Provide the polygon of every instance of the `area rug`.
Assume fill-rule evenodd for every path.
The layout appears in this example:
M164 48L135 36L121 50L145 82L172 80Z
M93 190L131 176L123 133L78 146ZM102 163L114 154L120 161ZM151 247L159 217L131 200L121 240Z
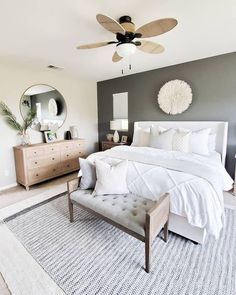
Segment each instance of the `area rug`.
M170 233L168 244L158 236L153 244L152 269L148 275L144 270L144 244L110 225L94 217L90 214L78 208L75 208L75 220L73 224L69 223L66 195L35 206L5 220L5 223L27 250L66 294L115 294L124 295L133 294L180 295L184 294L195 295L209 295L214 294L231 295L236 294L236 211L226 209L225 227L217 241L210 237L204 245L197 245L177 235Z

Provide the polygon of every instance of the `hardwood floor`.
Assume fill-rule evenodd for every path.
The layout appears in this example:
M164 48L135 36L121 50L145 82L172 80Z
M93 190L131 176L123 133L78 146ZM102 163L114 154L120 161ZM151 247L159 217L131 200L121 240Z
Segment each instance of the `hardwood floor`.
M66 189L66 182L70 179L75 178L77 174L77 171L76 173L72 173L65 176L59 177L55 179L38 184L31 187L29 191L26 191L24 187L20 185L10 189L4 191L0 191L0 209L11 205L16 203L43 193L47 190L59 186L57 185L65 184L65 191Z

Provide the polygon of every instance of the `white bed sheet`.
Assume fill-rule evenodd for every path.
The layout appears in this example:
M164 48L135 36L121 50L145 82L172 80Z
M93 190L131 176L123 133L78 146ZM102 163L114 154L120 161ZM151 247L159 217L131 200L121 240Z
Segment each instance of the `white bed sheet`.
M223 224L224 205L223 202L223 190L227 190L231 189L233 181L224 168L221 163L220 155L214 151L209 157L192 154L186 154L179 152L159 150L147 147L135 147L121 146L104 152L94 153L87 158L93 162L98 158L111 164L115 164L124 159L129 159L129 164L127 178L127 182L130 192L145 198L156 200L164 193L169 192L171 199L171 212L178 215L185 217L191 225L206 229L208 233L212 234L217 239Z

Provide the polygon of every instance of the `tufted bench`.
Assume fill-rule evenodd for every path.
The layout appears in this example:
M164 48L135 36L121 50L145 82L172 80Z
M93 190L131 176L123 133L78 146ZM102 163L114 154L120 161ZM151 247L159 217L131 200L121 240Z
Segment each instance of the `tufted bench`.
M146 271L149 272L150 267L151 249L151 245L153 241L162 228L164 226L164 238L166 242L168 238L169 199L168 193L163 196L156 202L136 196L132 194L122 195L107 195L95 196L92 194L92 190L83 190L79 189L79 184L80 178L76 178L68 182L68 198L70 217L70 221L73 222L73 204L77 205L83 209L99 217L115 226L145 243L145 251Z

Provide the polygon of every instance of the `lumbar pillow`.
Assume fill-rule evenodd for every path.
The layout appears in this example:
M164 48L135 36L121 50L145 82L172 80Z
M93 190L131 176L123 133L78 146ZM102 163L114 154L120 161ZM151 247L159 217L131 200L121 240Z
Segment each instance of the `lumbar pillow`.
M92 189L95 187L96 181L96 169L94 164L87 160L79 157L80 169L78 176L82 176L81 178L80 185L80 189Z
M187 153L190 151L190 140L191 132L182 132L177 130L175 134L173 136L172 149L176 151L179 151Z
M125 194L129 193L129 192L126 179L128 166L128 161L123 161L114 166L112 166L100 160L96 160L95 164L96 166L96 171L97 179L95 187L93 194L96 195L117 194Z
M149 142L150 132L150 128L145 128L135 127L134 132L132 146L141 146L143 147L148 146Z
M167 150L172 150L172 145L173 137L176 132L177 131L173 129L169 129L161 133L160 133L158 128L152 127L151 129L149 146L155 148Z
M205 128L207 129L203 129L196 131L192 132L190 140L190 148L192 153L194 153L202 155L209 155L209 137L211 129L209 128Z

